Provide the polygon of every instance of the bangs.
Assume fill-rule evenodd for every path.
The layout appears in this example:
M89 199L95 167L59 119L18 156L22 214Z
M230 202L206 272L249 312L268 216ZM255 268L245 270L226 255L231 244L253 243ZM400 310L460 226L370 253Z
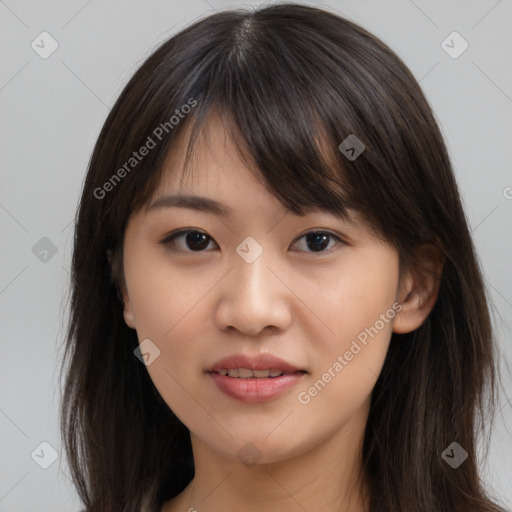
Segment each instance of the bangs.
M245 112L242 118L234 114L239 110L232 104L220 103L216 97L206 108L202 108L196 115L188 121L190 131L183 162L181 180L195 168L195 161L197 144L205 143L211 145L209 137L213 126L211 121L214 117L219 124L214 124L216 128L220 126L235 146L239 158L263 187L281 202L288 211L296 215L303 216L313 211L327 211L345 219L349 214L348 209L356 209L354 204L346 194L343 184L343 173L335 159L336 155L325 142L325 135L320 135L321 128L312 122L306 130L294 130L292 126L283 123L273 124L274 130L263 131L263 127L257 125L258 117L251 118L251 112ZM275 121L279 121L279 113L275 112Z

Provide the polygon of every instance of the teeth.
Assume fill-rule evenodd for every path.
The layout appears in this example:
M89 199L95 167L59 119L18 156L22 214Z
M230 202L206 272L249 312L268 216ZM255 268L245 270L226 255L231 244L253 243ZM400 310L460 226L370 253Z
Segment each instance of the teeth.
M277 377L285 373L278 369L254 370L243 368L237 368L235 369L223 369L219 371L219 375L228 376L234 378L242 378L246 379L251 378L260 378Z
M253 376L253 371L249 369L241 368L239 368L238 371L238 376L241 378L252 378Z
M253 370L252 373L254 377L259 378L268 378L269 376L270 370L268 369L266 370Z

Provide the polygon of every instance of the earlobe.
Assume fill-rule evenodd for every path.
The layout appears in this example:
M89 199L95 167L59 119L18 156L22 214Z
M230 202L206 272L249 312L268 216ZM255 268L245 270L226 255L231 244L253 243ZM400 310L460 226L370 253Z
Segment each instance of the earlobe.
M119 299L123 307L123 315L126 325L135 330L135 321L127 291L122 268L121 256L120 251L113 251L112 249L108 249L106 254L111 270L111 282L115 285Z
M135 321L130 301L126 290L124 286L122 286L120 291L118 288L118 293L120 300L123 305L123 315L126 325L131 328L135 330Z
M423 246L421 250L423 262L425 266L423 272L413 271L407 273L404 277L398 293L398 300L402 307L401 311L396 315L392 331L398 334L403 334L411 332L420 327L424 322L434 307L438 297L440 288L442 271L444 264L444 258L440 250L436 247L430 244L427 246Z
M123 314L125 322L127 326L133 329L135 329L135 321L132 310L131 309L130 303L125 301L124 304Z

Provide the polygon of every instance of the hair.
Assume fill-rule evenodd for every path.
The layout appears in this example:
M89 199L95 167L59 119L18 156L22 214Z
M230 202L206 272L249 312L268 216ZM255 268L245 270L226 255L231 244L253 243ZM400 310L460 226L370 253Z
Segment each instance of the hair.
M318 206L343 217L349 208L358 211L372 228L397 249L401 268L422 269L424 243L435 245L445 258L437 301L424 323L410 334L393 334L383 368L374 388L362 451L364 477L369 489L370 512L420 511L425 512L496 512L504 510L490 499L478 473L477 442L488 418L493 418L498 370L489 307L483 280L445 144L429 104L409 69L388 46L358 25L326 10L286 2L247 10L221 11L195 22L160 45L131 77L106 119L91 157L76 218L72 264L70 315L61 372L67 371L61 407L61 431L74 483L88 511L138 511L146 498L151 511L181 492L195 475L189 431L158 394L144 365L133 354L138 345L137 333L125 325L118 287L122 277L122 244L128 217L148 203L163 175L165 158L177 135L188 126L192 128L186 152L187 163L210 113L216 112L250 170L286 208L299 216ZM454 470L441 458L442 451L456 440L469 454L468 459ZM366 147L356 159L349 161L338 146L350 135L355 135ZM135 149L152 146L144 158L132 160Z

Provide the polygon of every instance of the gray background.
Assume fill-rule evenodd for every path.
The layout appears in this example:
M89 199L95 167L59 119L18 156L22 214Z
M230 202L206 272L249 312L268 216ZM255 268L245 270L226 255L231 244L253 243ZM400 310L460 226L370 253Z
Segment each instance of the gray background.
M0 512L57 511L79 510L80 503L71 484L58 429L59 384L58 373L66 315L73 218L90 154L101 126L119 91L146 56L162 41L196 19L220 9L261 4L219 0L189 0L185 2L100 0L32 1L0 0L0 64L1 152L0 223L2 242L2 264L0 268L1 354L0 375ZM510 270L512 195L512 58L512 0L434 1L419 0L357 1L332 0L327 2L309 2L342 14L379 36L405 60L427 95L447 141L492 302L502 356L503 389L492 436L488 461L482 463L484 477L510 508L512 501L512 403L511 362L512 274ZM442 48L442 41L455 30L470 44L467 50L455 59ZM59 43L56 51L44 60L30 45L44 46L39 35L45 30ZM50 450L41 443L47 442L57 451L58 459L45 470L35 462L50 462ZM450 44L453 52L462 48L460 39ZM45 52L51 47L48 39L44 39Z

